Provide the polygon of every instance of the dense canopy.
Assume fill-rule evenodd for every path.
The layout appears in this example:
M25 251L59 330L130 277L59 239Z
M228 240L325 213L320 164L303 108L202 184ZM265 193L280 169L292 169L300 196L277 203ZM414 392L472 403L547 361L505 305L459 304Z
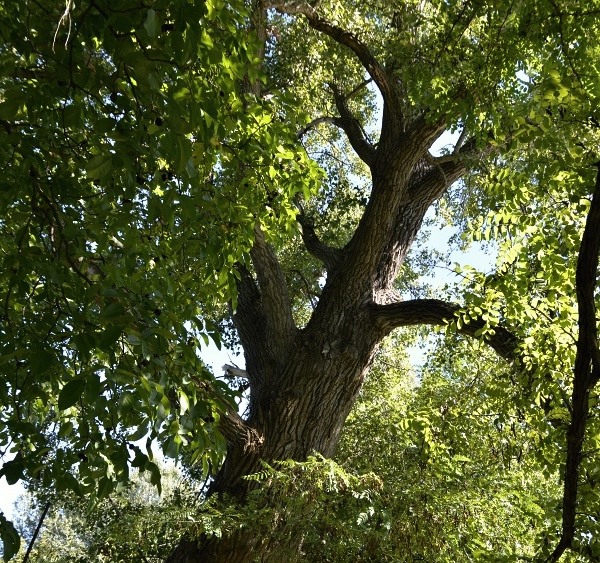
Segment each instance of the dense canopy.
M465 1L423 0L340 2L182 0L0 1L0 155L5 168L0 180L0 434L1 474L11 484L25 479L31 488L102 500L116 492L136 467L160 487L160 471L153 458L151 444L211 481L210 495L234 507L270 506L259 481L280 482L280 498L302 496L302 488L286 487L298 469L331 471L333 455L352 473L378 476L319 490L311 497L316 504L324 491L342 492L381 482L365 534L349 525L348 552L322 552L323 560L344 560L369 546L374 561L437 555L441 560L530 557L555 562L569 549L575 561L600 557L598 381L600 377L596 280L600 242L600 68L600 4L595 0ZM300 530L302 507L287 506L291 531L279 542L275 525L240 517L241 525L193 527L174 550L168 561L236 561L297 559L333 525L317 519L312 531ZM242 347L246 367L230 378L211 373L199 358L209 341ZM435 281L454 249L477 246L494 257L491 271L459 266L443 286ZM492 513L476 504L487 491L507 531L503 545L472 541L493 528ZM0 514L5 559L19 550L15 528ZM429 345L431 354L413 383L408 350ZM457 536L431 534L441 513L456 515ZM416 510L426 524L422 530L401 525ZM368 375L382 341L400 327L381 355ZM257 529L271 531L272 541L257 542ZM431 336L430 325L442 326L447 336ZM401 376L384 368L386 360L401 368ZM522 530L523 513L531 515L530 528Z

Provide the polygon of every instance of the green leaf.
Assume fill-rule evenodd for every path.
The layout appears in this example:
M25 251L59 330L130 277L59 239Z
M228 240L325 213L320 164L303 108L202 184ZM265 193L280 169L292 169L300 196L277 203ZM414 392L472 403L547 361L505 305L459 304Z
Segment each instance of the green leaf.
M178 392L180 405L180 415L184 414L188 411L190 406L188 397L184 391L183 390L179 390Z
M147 424L142 424L131 434L128 436L128 440L134 442L140 440L145 437L148 433L149 429Z
M114 489L114 484L113 480L105 476L100 479L98 483L97 494L97 498L100 499L107 498Z
M3 513L0 512L0 536L3 546L3 560L8 561L14 557L18 552L20 548L20 537L13 524L11 521L7 520Z
M0 475L3 475L6 479L7 483L10 485L16 484L23 477L23 473L25 468L23 462L19 459L14 459L10 461L5 463L0 471Z
M61 411L67 409L76 404L81 397L85 388L86 382L84 379L74 379L65 384L61 391L58 398L58 407Z
M98 337L98 346L103 350L108 352L113 348L115 343L119 339L124 329L120 326L108 326ZM104 311L104 315L109 318L111 317L107 313L108 309Z
M157 487L159 494L160 494L162 489L161 484L161 476L160 471L158 467L154 462L148 461L145 466L145 470L150 471L150 483Z
M92 157L85 166L87 176L92 179L103 179L111 174L113 166L113 156L110 154L103 154Z
M121 316L125 311L125 310L122 304L117 302L113 302L108 305L102 312L103 316L108 319L109 319ZM110 327L110 332L104 332L103 335L104 339L114 336L115 332L118 327Z
M20 108L25 102L25 92L20 87L8 88L4 93L0 93L0 99L2 100L0 103L0 119L11 120L15 118Z
M148 9L146 18L144 23L144 27L150 39L155 39L157 35L159 27L159 23L158 18L155 11L152 8Z
M30 367L34 376L38 376L49 370L56 362L56 357L50 350L38 348L31 351L30 356Z
M74 426L72 421L68 421L64 423L63 423L60 428L58 434L59 437L63 438L68 436L72 433Z

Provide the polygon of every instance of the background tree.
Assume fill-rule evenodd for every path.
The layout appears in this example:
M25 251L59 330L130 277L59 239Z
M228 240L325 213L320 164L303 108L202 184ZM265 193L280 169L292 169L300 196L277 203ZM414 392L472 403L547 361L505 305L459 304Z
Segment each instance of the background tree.
M159 478L158 468L133 441L158 439L170 457L185 449L207 474L220 466L211 490L243 502L253 483L242 477L277 459L305 460L314 452L331 456L380 342L396 327L443 323L460 333L483 340L513 366L503 383L534 406L539 455L551 471L566 460L562 531L550 525L545 557L556 561L567 548L576 548L594 521L595 388L598 366L595 308L598 243L597 197L591 201L598 134L596 115L598 8L593 2L583 10L571 1L447 3L443 2L295 3L154 2L151 7L124 0L77 6L68 1L63 12L44 2L2 7L2 123L6 139L0 150L9 165L2 196L6 219L2 223L3 368L8 375L0 389L3 410L2 445L16 456L1 468L10 483L36 474L45 484L103 497L128 476L130 463ZM494 275L469 274L470 290L455 304L439 295L410 299L405 289L415 281L409 258L427 212L445 195L446 213L498 245L498 268ZM238 417L230 388L207 373L197 358L195 337L217 335L210 321L227 301L245 357L249 405L247 418ZM242 528L228 536L183 540L170 561L237 561L278 555L274 543L257 545L251 531ZM432 145L448 129L458 132L457 142L440 157L431 152ZM374 92L381 96L382 116L378 120ZM45 32L51 16L58 27ZM13 538L6 524L3 539Z
M28 561L45 563L101 561L111 562L122 561L163 561L169 554L177 540L193 519L193 515L198 509L199 493L191 488L192 481L184 479L181 473L171 464L159 463L163 491L159 497L155 487L140 473L134 472L129 484L118 490L109 497L92 503L73 494L54 495L46 490L29 490L17 501L18 515L17 528L24 541L18 556L22 560L31 543L32 537L44 508L50 506L42 524L41 532L28 556Z

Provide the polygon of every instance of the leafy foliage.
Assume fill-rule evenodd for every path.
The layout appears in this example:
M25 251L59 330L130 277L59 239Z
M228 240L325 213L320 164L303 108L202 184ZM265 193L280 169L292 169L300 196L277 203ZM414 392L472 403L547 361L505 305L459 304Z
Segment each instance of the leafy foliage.
M277 430L260 426L285 414L294 393L277 387L308 345L301 330L322 325L313 371L333 380L338 365L327 356L340 350L339 362L361 352L363 359L347 389L358 390L381 333L350 350L345 336L356 333L355 317L367 331L402 305L395 290L431 297L428 288L418 286L418 266L432 267L434 253L407 251L418 239L425 212L445 192L442 215L461 229L464 244L485 242L498 253L495 271L457 270L466 283L438 296L459 300L454 317L395 319L390 324L447 323L448 337L433 337L437 347L417 386L391 370L376 369L349 420L339 453L344 468L320 457L267 464L262 474L244 480L253 488L245 506L206 504L195 531L210 536L257 530L254 548L266 557L296 556L300 547L313 560L401 560L407 552L432 561L543 556L554 562L570 547L573 561L598 558L598 418L597 257L583 256L592 266L591 298L581 287L582 243L596 199L591 197L600 133L598 106L598 1L559 0L463 2L407 0L403 2L225 2L221 0L98 0L82 6L48 1L0 2L0 157L6 165L0 184L0 370L0 474L11 484L27 478L60 494L89 495L103 502L129 479L131 467L148 472L152 483L160 488L160 472L149 445L156 440L168 457L184 456L203 475L214 474L228 452L256 467L265 435L274 443ZM237 392L210 373L199 358L200 342L221 341L219 324L228 307L235 312L249 362L250 423L235 417ZM489 344L504 330L514 341L510 367L455 339L460 331ZM0 529L7 559L19 549L14 527L1 516ZM445 129L457 134L456 144L439 157L428 151ZM326 303L324 287L332 296L354 291L354 304ZM562 523L555 481L565 483ZM386 361L404 365L405 358L389 348ZM236 432L225 437L224 422L232 417ZM295 391L318 395L300 380ZM592 312L587 328L582 322L584 307ZM355 396L338 409L345 417ZM449 190L447 183L461 176L465 180Z
M194 512L197 508L197 495L192 489L192 483L184 481L178 471L173 467L160 463L163 487L162 495L158 495L155 487L139 473L134 473L129 484L108 498L92 504L72 494L57 496L45 491L34 491L23 496L19 502L19 530L27 545L30 540L33 529L37 526L40 512L38 506L50 503L50 509L43 522L42 532L29 556L31 561L43 561L47 563L102 561L113 563L119 561L163 561L168 555L181 534L192 525Z
M0 186L0 243L2 250L0 361L2 366L0 446L14 456L0 470L11 484L29 475L64 490L106 497L119 482L127 479L130 465L150 472L154 483L159 484L158 466L133 441L159 439L166 454L174 458L184 444L206 472L219 466L225 446L217 427L220 412L232 405L232 392L209 373L198 357L199 338L219 340L217 330L204 317L205 307L235 299L235 263L246 260L257 221L269 238L281 237L293 228L295 213L291 202L298 193L309 194L317 177L305 156L294 147L297 118L285 97L278 94L268 101L240 93L240 82L260 80L253 37L239 32L247 26L248 13L242 2L154 2L150 8L134 0L77 5L68 1L62 12L54 1L1 4L0 92L1 156L7 167Z

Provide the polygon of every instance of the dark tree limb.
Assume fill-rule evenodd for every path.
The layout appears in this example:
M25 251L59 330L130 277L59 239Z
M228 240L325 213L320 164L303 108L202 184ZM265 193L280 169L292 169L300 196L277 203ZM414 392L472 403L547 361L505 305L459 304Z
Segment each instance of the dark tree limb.
M579 317L577 349L574 370L574 379L571 403L571 420L567 432L567 446L562 509L562 527L560 540L547 561L553 563L559 560L563 553L572 546L576 528L576 517L579 473L586 427L589 415L589 394L600 378L600 359L598 349L598 334L594 294L596 290L600 249L600 161L594 191L583 234L578 257L576 273L576 287Z
M578 351L582 350L592 363L592 371L589 375L589 386L593 386L598 382L600 374L600 351L598 345L598 336L596 312L594 294L596 290L600 249L600 161L596 165L598 169L594 191L583 234L578 258L576 274L576 287L578 303L578 327L579 331L578 340ZM585 362L576 363L576 376L579 370L584 374L584 368L588 368L587 357L585 357Z
M359 121L352 113L348 105L346 96L341 92L337 86L331 85L337 109L340 113L340 117L334 118L333 123L339 127L345 132L352 147L358 156L370 167L373 163L373 159L375 152L374 146L369 142Z
M29 557L42 526L51 505L48 501L43 509L34 532L29 543L28 547L23 559L22 563L26 563L29 561Z
M396 328L404 326L426 325L444 325L456 319L456 315L462 308L457 304L435 299L418 299L382 305L370 304L371 312L373 320L385 334ZM484 333L483 340L493 348L498 354L509 362L515 362L518 358L517 349L518 341L515 335L507 329L496 325L491 332ZM463 324L458 332L471 337L479 337L479 331L485 327L486 323L481 319L471 319L468 324Z
M311 222L301 213L296 217L302 229L302 238L307 251L320 261L325 267L327 271L332 272L337 266L341 258L342 250L331 247L322 242L317 235Z

